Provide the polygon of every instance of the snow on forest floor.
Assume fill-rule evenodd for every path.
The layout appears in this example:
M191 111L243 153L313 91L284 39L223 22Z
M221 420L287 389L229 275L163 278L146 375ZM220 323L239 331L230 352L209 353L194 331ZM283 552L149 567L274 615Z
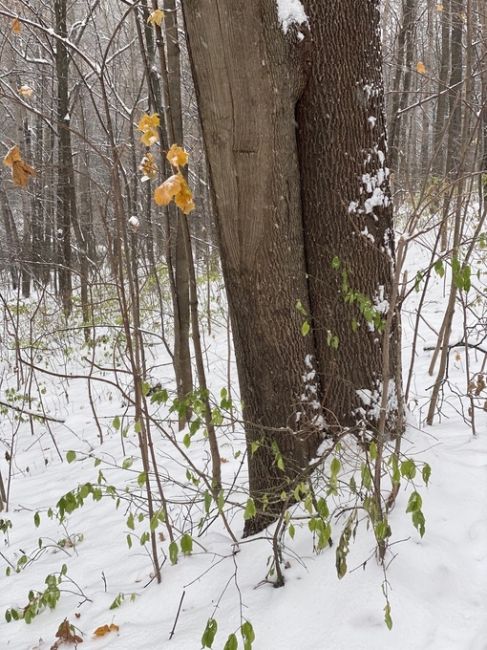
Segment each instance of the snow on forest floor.
M427 373L430 354L422 349L437 342L430 325L438 330L445 305L444 280L436 275L424 305L406 436L403 449L406 455L432 466L429 488L420 485L427 532L421 539L405 511L409 492L402 488L390 521L393 534L387 571L393 626L390 632L384 623L383 569L375 562L373 537L359 528L348 559L349 573L339 582L335 567L335 547L314 555L308 527L297 527L295 538L286 542L286 587L277 590L265 580L272 551L269 540L272 531L242 544L237 555L219 519L199 537L193 510L173 504L178 530L193 530L194 552L173 566L167 557L162 569L162 585L154 581L148 551L136 538L147 529L147 522L134 521L135 532L126 524L131 500L133 512L141 491L136 485L141 463L122 469L123 459L139 457L136 436L131 428L124 439L113 420L122 417L127 409L117 390L109 384L92 383L93 398L105 441L100 445L85 380L53 377L36 372L46 412L65 423L26 422L19 425L9 409L1 418L0 437L3 447L0 468L5 478L8 466L2 455L15 434L15 456L8 513L0 513L4 529L0 534L0 650L49 649L54 644L56 631L66 617L83 637L82 649L151 650L197 650L208 618L216 618L219 627L213 647L222 650L229 633L237 631L242 620L250 620L256 635L252 650L427 650L487 650L487 417L477 416L477 438L461 418L462 398L446 391L441 422L427 428L423 426L432 378ZM28 591L42 588L47 575L59 572L64 563L67 570L57 608L39 613L28 626L24 621L5 622L6 609L26 606ZM118 510L110 497L94 502L90 497L61 524L47 515L63 495L88 481L95 485L101 469L107 485L114 485L121 499ZM63 334L51 330L42 339L52 350L35 354L34 362L62 374L87 374L87 364L80 358L91 354L71 337L68 361L62 367L58 348ZM170 500L186 499L191 492L185 464L177 458L168 440L156 439L161 474ZM227 382L227 333L222 325L205 337L211 387L216 395ZM231 483L238 470L240 483L246 476L242 463L243 436L228 432L220 438L225 482ZM412 293L404 310L404 369L408 370L413 324L420 293ZM5 324L2 334L3 377L2 400L7 386L15 387L15 373ZM156 378L165 386L172 382L167 356L160 345L150 351ZM450 381L465 393L464 349L451 352ZM408 262L412 275L429 260L425 250L416 246ZM206 443L196 436L189 453L202 464L206 463ZM234 509L230 526L240 536L243 526L243 511ZM92 637L95 628L114 623L119 629L99 638ZM113 365L112 349L107 338L105 367ZM24 556L28 557L20 571L5 575ZM184 596L173 639L169 640L183 592ZM178 477L182 486L164 481L167 476ZM477 352L470 360L479 366L483 355ZM76 451L74 462L66 462L66 453ZM160 550L167 552L167 540L159 539ZM33 518L38 511L41 524L36 528ZM109 609L119 594L120 607ZM133 547L129 550L126 535L132 535ZM113 380L109 371L96 373ZM123 491L130 483L132 497ZM232 361L231 372L235 382L236 374ZM59 459L54 440L64 461Z

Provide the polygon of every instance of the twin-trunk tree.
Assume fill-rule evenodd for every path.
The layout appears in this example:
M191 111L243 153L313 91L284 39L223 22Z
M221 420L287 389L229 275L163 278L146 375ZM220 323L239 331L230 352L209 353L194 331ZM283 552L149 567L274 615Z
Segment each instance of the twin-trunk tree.
M384 375L392 377L386 430L395 431L397 412L397 381L400 351L394 326L388 363L383 367L383 326L391 290L394 255L391 206L388 189L378 0L303 0L307 23L280 23L276 0L183 0L183 9L211 176L223 267L231 314L249 456L250 492L258 506L258 515L247 522L246 535L262 529L282 507L280 496L310 463L324 434L350 427L376 430Z

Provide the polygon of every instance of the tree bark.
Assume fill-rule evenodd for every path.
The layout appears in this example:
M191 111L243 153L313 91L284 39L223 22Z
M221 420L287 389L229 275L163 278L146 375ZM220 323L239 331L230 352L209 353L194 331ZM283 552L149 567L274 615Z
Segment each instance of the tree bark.
M311 307L314 320L317 359L328 423L354 427L362 420L373 427L382 385L382 347L381 322L387 313L393 275L394 243L391 202L389 196L388 170L385 162L387 149L385 128L379 2L367 0L307 0L305 4L313 43L313 64L308 84L298 104L297 113L303 216ZM391 347L389 376L395 376L393 369L399 362L400 351L396 323ZM395 431L397 386L390 394L390 411L386 429ZM331 342L338 336L338 350Z
M301 219L299 177L294 124L294 108L298 93L300 77L298 69L289 66L289 47L280 30L269 2L235 3L231 0L188 0L184 5L189 44L214 194L214 202L224 272L231 316L248 447L250 492L258 504L282 491L315 450L318 439L316 434L295 435L300 398L305 390L303 375L314 372L305 365L312 362L313 344L312 336L303 337L300 331L302 317L296 307L298 300L309 312ZM247 522L246 534L260 530L280 505L271 498L267 510L269 517L261 509L261 515ZM285 471L278 469L278 454L283 456Z
M244 535L260 531L283 508L280 496L309 465L325 428L330 431L365 420L374 427L378 420L371 415L380 400L381 376L381 335L364 320L357 303L369 316L384 308L391 286L393 238L385 156L385 140L378 3L365 0L310 0L305 3L310 25L292 26L285 35L279 24L275 0L257 0L252 3L229 0L187 0L183 3L189 47L211 176L224 275L228 295L247 438L250 492L257 505L257 516L247 521ZM391 366L398 360L399 348L394 338ZM302 329L303 319L314 322L314 330ZM352 306L345 299L351 290L355 296ZM334 257L339 260L340 269L330 268ZM332 337L339 335L338 351ZM371 403L370 413L362 400Z
M59 280L59 292L61 296L64 311L67 317L71 312L72 306L71 239L71 190L70 186L71 178L66 168L72 164L69 124L69 89L68 85L69 67L69 54L67 48L61 41L56 41L56 48L57 108L58 152L57 197L58 276ZM67 39L67 9L66 0L54 0L56 33Z

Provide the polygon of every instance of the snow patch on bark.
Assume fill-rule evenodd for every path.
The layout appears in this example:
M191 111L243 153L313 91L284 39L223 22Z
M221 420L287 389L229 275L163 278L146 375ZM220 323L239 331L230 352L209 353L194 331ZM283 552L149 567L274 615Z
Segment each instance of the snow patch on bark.
M355 391L360 400L362 406L354 410L354 414L360 417L364 422L379 421L382 399L383 388L381 382L374 390L363 388ZM387 413L396 412L398 408L398 402L395 384L390 381L388 388Z
M277 2L278 17L283 31L286 35L291 26L294 24L301 25L308 25L308 19L303 6L300 0L276 0Z

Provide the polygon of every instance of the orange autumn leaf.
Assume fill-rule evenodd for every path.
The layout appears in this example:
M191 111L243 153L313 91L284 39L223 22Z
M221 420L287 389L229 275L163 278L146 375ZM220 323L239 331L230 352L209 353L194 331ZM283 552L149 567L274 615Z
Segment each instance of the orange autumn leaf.
M143 115L138 124L138 128L141 132L145 132L151 129L158 128L160 124L160 119L158 113L153 113L152 115L146 114Z
M192 193L184 178L182 187L180 191L175 197L175 201L176 205L180 208L185 215L187 215L195 209L195 205Z
M157 205L163 206L167 206L180 191L181 191L182 183L184 179L181 174L176 174L170 177L154 190L154 200Z
M157 205L166 206L173 200L177 206L182 210L185 215L189 214L195 207L191 190L188 185L186 180L180 172L170 177L157 188L154 193L154 200Z
M145 146L149 147L159 141L159 135L158 128L160 124L160 119L158 113L151 114L153 115L144 114L137 125L138 130L142 132L141 141Z
M172 166L177 168L186 166L188 162L189 156L187 152L181 147L177 145L173 144L170 148L168 152L166 157Z
M20 34L21 30L21 24L18 18L15 18L12 22L11 26L12 32L16 34Z
M4 165L12 167L15 162L21 161L21 156L19 147L15 144L7 153L3 161Z
M31 176L35 175L35 170L29 164L22 160L20 150L18 146L14 145L7 153L3 161L4 164L12 169L12 176L14 184L21 187L26 187Z
M143 173L142 181L147 180L152 180L157 176L158 168L153 155L149 151L143 158L139 167L139 171Z
M420 61L416 64L416 71L420 74L422 75L426 74L426 67L424 63Z
M165 16L164 11L160 9L155 9L150 15L147 21L148 25L149 24L160 26Z
M102 637L112 632L116 632L119 631L119 626L112 623L112 624L108 625L104 625L97 628L96 629L93 633L95 637Z

